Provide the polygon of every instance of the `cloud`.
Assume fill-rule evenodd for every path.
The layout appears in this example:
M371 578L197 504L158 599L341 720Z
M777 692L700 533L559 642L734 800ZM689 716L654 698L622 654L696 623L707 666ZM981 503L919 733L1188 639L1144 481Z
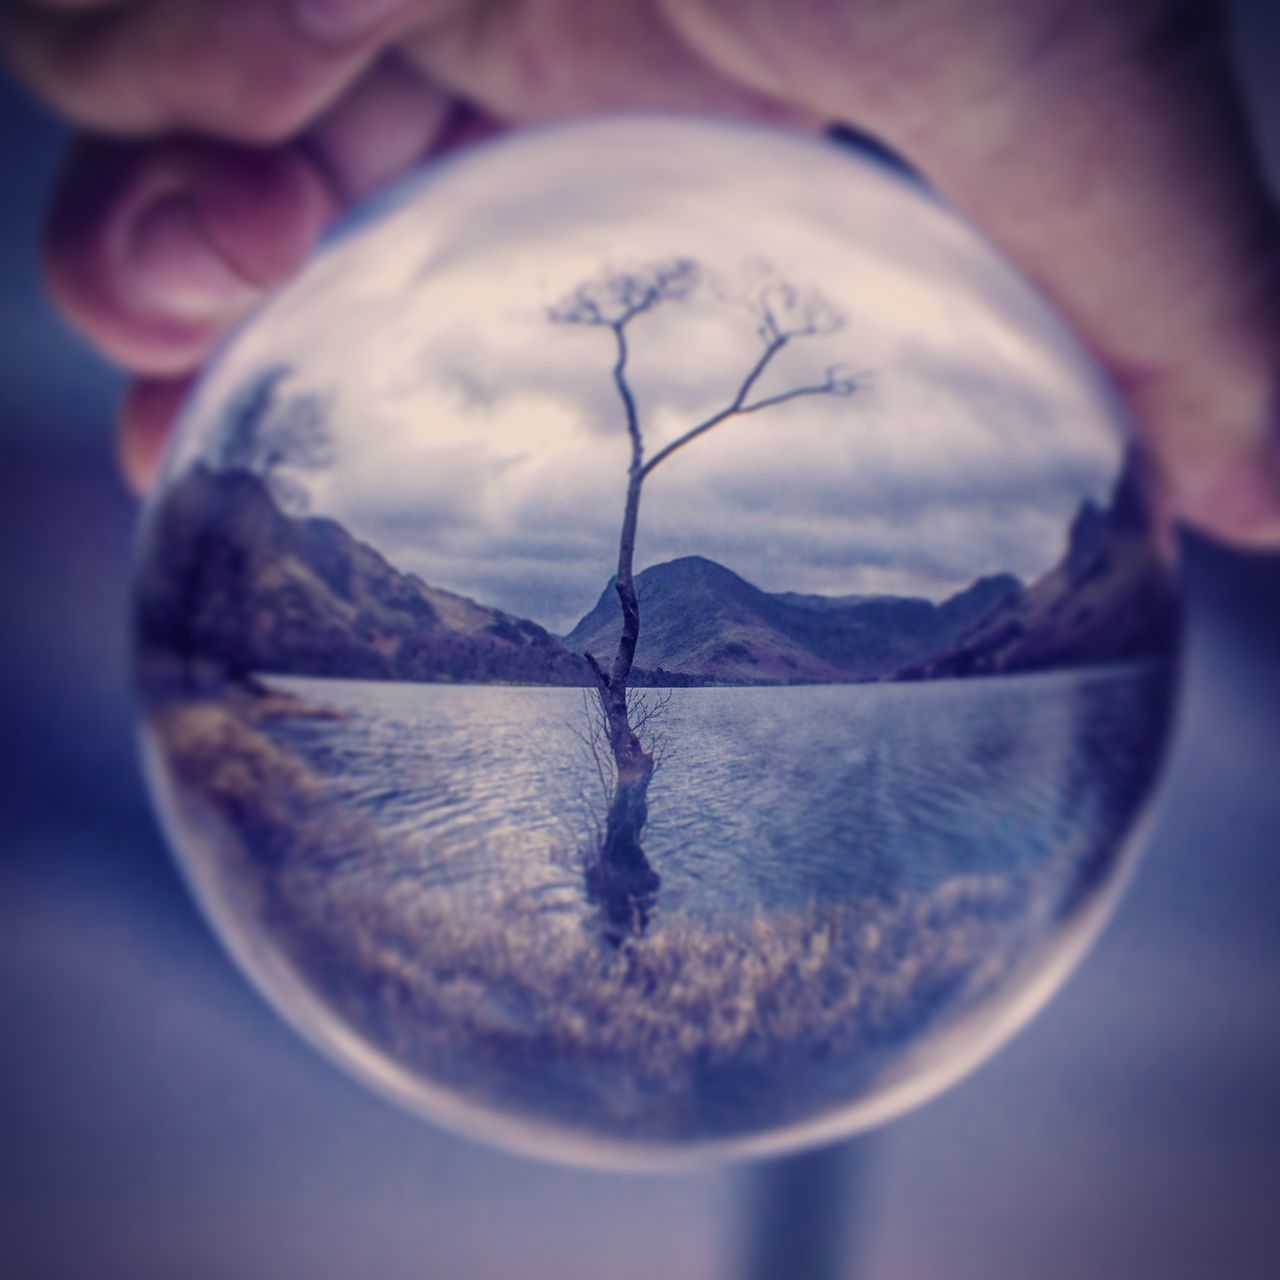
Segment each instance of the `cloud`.
M313 508L341 519L390 558L432 582L566 630L595 599L613 569L628 453L610 330L552 323L546 308L601 269L687 255L724 280L745 279L765 261L798 286L819 289L846 319L837 333L793 342L759 382L761 396L815 380L837 360L872 375L852 399L804 399L727 423L667 461L645 484L637 563L696 553L714 557L765 588L831 592L911 590L939 597L1000 569L1033 578L1059 556L1069 521L1084 497L1102 497L1116 478L1121 450L1111 394L1060 323L983 241L917 189L832 147L736 126L638 120L591 124L521 136L442 166L353 223L299 280L229 344L192 404L173 465L181 467L219 427L221 406L256 369L282 360L298 368L299 382L331 396L338 465L311 481ZM628 329L628 377L639 406L649 455L729 400L760 351L751 315L712 288L639 317Z

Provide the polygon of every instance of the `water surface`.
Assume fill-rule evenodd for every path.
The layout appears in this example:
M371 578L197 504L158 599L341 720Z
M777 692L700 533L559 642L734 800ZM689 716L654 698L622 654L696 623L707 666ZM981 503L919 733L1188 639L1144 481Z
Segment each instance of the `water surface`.
M394 1069L397 1094L430 1110L552 1124L586 1139L666 1144L740 1140L859 1112L875 1119L899 1083L945 1075L1000 1017L1032 989L1046 999L1081 914L1108 882L1157 775L1173 688L1170 668L1154 665L911 685L676 689L659 725L667 748L652 787L644 850L662 882L645 929L620 940L602 930L583 875L605 804L584 736L594 705L580 689L422 685L269 678L285 698L236 692L159 708L150 727L190 864L212 908L281 1005L330 1044L367 1046Z
M1078 853L1060 868L1064 901L1076 876L1095 872L1125 830L1154 776L1167 716L1166 672L1153 666L933 683L674 690L661 720L665 757L651 788L646 853L662 877L660 910L720 917L865 895L925 892L958 873L1015 873L1047 866L1068 847ZM575 689L404 684L273 678L272 684L342 714L337 719L283 719L271 726L272 736L329 778L331 804L355 807L402 840L406 867L421 883L465 892L514 875L534 881L549 903L568 907L581 895L577 866L604 807L594 766L582 742L592 696Z

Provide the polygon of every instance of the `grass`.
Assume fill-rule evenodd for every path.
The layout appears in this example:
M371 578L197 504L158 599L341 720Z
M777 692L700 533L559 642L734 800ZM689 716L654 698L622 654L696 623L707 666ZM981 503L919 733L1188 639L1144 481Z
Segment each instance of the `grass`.
M532 909L528 886L517 877L466 899L415 879L405 852L367 818L326 805L327 781L273 742L267 731L274 717L320 713L289 696L228 689L222 695L160 702L148 719L180 800L215 816L215 843L190 855L210 858L255 922L348 1023L402 1064L482 1101L618 1135L651 1139L761 1127L810 1113L871 1085L883 1064L941 1014L969 1006L1005 978L1028 941L1037 888L1028 876L959 875L926 892L812 903L806 908L715 920L657 912L648 929L618 946L604 945L586 910L543 912Z

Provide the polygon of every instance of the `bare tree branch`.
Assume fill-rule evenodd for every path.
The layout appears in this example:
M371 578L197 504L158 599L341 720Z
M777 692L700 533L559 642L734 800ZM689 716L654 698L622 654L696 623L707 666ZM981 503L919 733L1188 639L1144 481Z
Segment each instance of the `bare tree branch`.
M547 310L548 318L557 323L617 327L624 326L637 315L649 310L661 302L683 298L691 292L698 280L698 267L692 260L678 258L626 271L607 271L577 287Z
M624 411L631 453L615 584L625 623L611 671L607 678L593 659L593 668L602 700L609 701L610 690L625 691L639 634L639 607L635 592L632 566L644 466L644 445L636 403L626 375L628 352L625 329L631 320L662 302L687 297L698 281L698 268L691 260L678 258L625 272L606 273L580 286L547 311L552 322L611 328L617 349L612 374ZM621 734L622 701L614 707Z
M800 291L789 282L771 281L742 301L756 321L756 331L763 345L728 404L688 430L645 462L642 423L627 373L629 350L626 329L632 320L663 302L687 297L700 278L696 265L686 259L675 259L629 272L606 274L584 283L547 311L552 322L611 329L616 347L612 375L624 412L630 455L614 586L623 617L616 652L609 672L589 651L584 656L596 683L596 709L583 740L592 756L598 781L608 794L608 811L598 856L588 869L588 891L605 903L611 921L643 925L659 878L644 856L641 840L648 817L647 792L652 775L666 754L667 737L658 727L672 692L647 697L629 687L641 626L640 606L634 578L634 560L643 482L656 467L694 440L730 418L753 413L803 397L852 395L861 380L838 365L829 367L823 380L750 400L753 391L776 357L795 338L835 333L845 320L820 293Z
M730 404L709 417L663 448L649 460L642 471L645 477L675 452L728 419L753 413L801 397L823 395L847 398L862 386L862 376L843 372L843 366L830 366L822 383L799 386L746 405L746 397L772 360L795 335L808 334L810 330L797 330L776 336L771 340L744 380Z
M709 417L660 450L644 467L643 475L647 477L657 466L678 450L740 411L743 401L773 359L785 346L788 340L787 336L777 335L767 343L764 350L747 374L730 404Z
M850 396L864 385L865 375L846 374L837 372L839 365L828 370L824 381L816 384L802 385L749 404L742 405L736 412L743 415L753 413L796 398L818 395L829 395L842 398Z
M626 426L632 449L632 469L640 468L643 458L643 445L635 399L626 377L626 367L628 351L624 330L624 322L611 324L616 340L617 353L612 372L614 382L624 407Z
M614 783L614 763L608 744L608 727L601 704L584 689L582 695L584 730L571 722L567 726L582 745L585 754L592 766L600 791L600 798L607 809ZM595 826L600 827L601 817L583 792L580 796L593 818Z

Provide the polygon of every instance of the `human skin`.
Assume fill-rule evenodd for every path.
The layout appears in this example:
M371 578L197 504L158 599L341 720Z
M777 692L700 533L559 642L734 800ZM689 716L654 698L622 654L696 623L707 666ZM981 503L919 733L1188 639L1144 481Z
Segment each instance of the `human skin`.
M226 327L299 269L318 235L345 207L431 156L502 128L622 110L669 110L753 119L809 131L845 122L893 146L1004 251L1068 318L1125 395L1167 512L1209 534L1246 547L1280 548L1280 235L1231 76L1221 7L1207 0L641 0L0 0L0 37L12 66L42 98L86 133L69 161L49 219L45 259L50 290L69 322L135 376L121 411L121 455L127 477L141 490L154 478L162 445L189 382Z

